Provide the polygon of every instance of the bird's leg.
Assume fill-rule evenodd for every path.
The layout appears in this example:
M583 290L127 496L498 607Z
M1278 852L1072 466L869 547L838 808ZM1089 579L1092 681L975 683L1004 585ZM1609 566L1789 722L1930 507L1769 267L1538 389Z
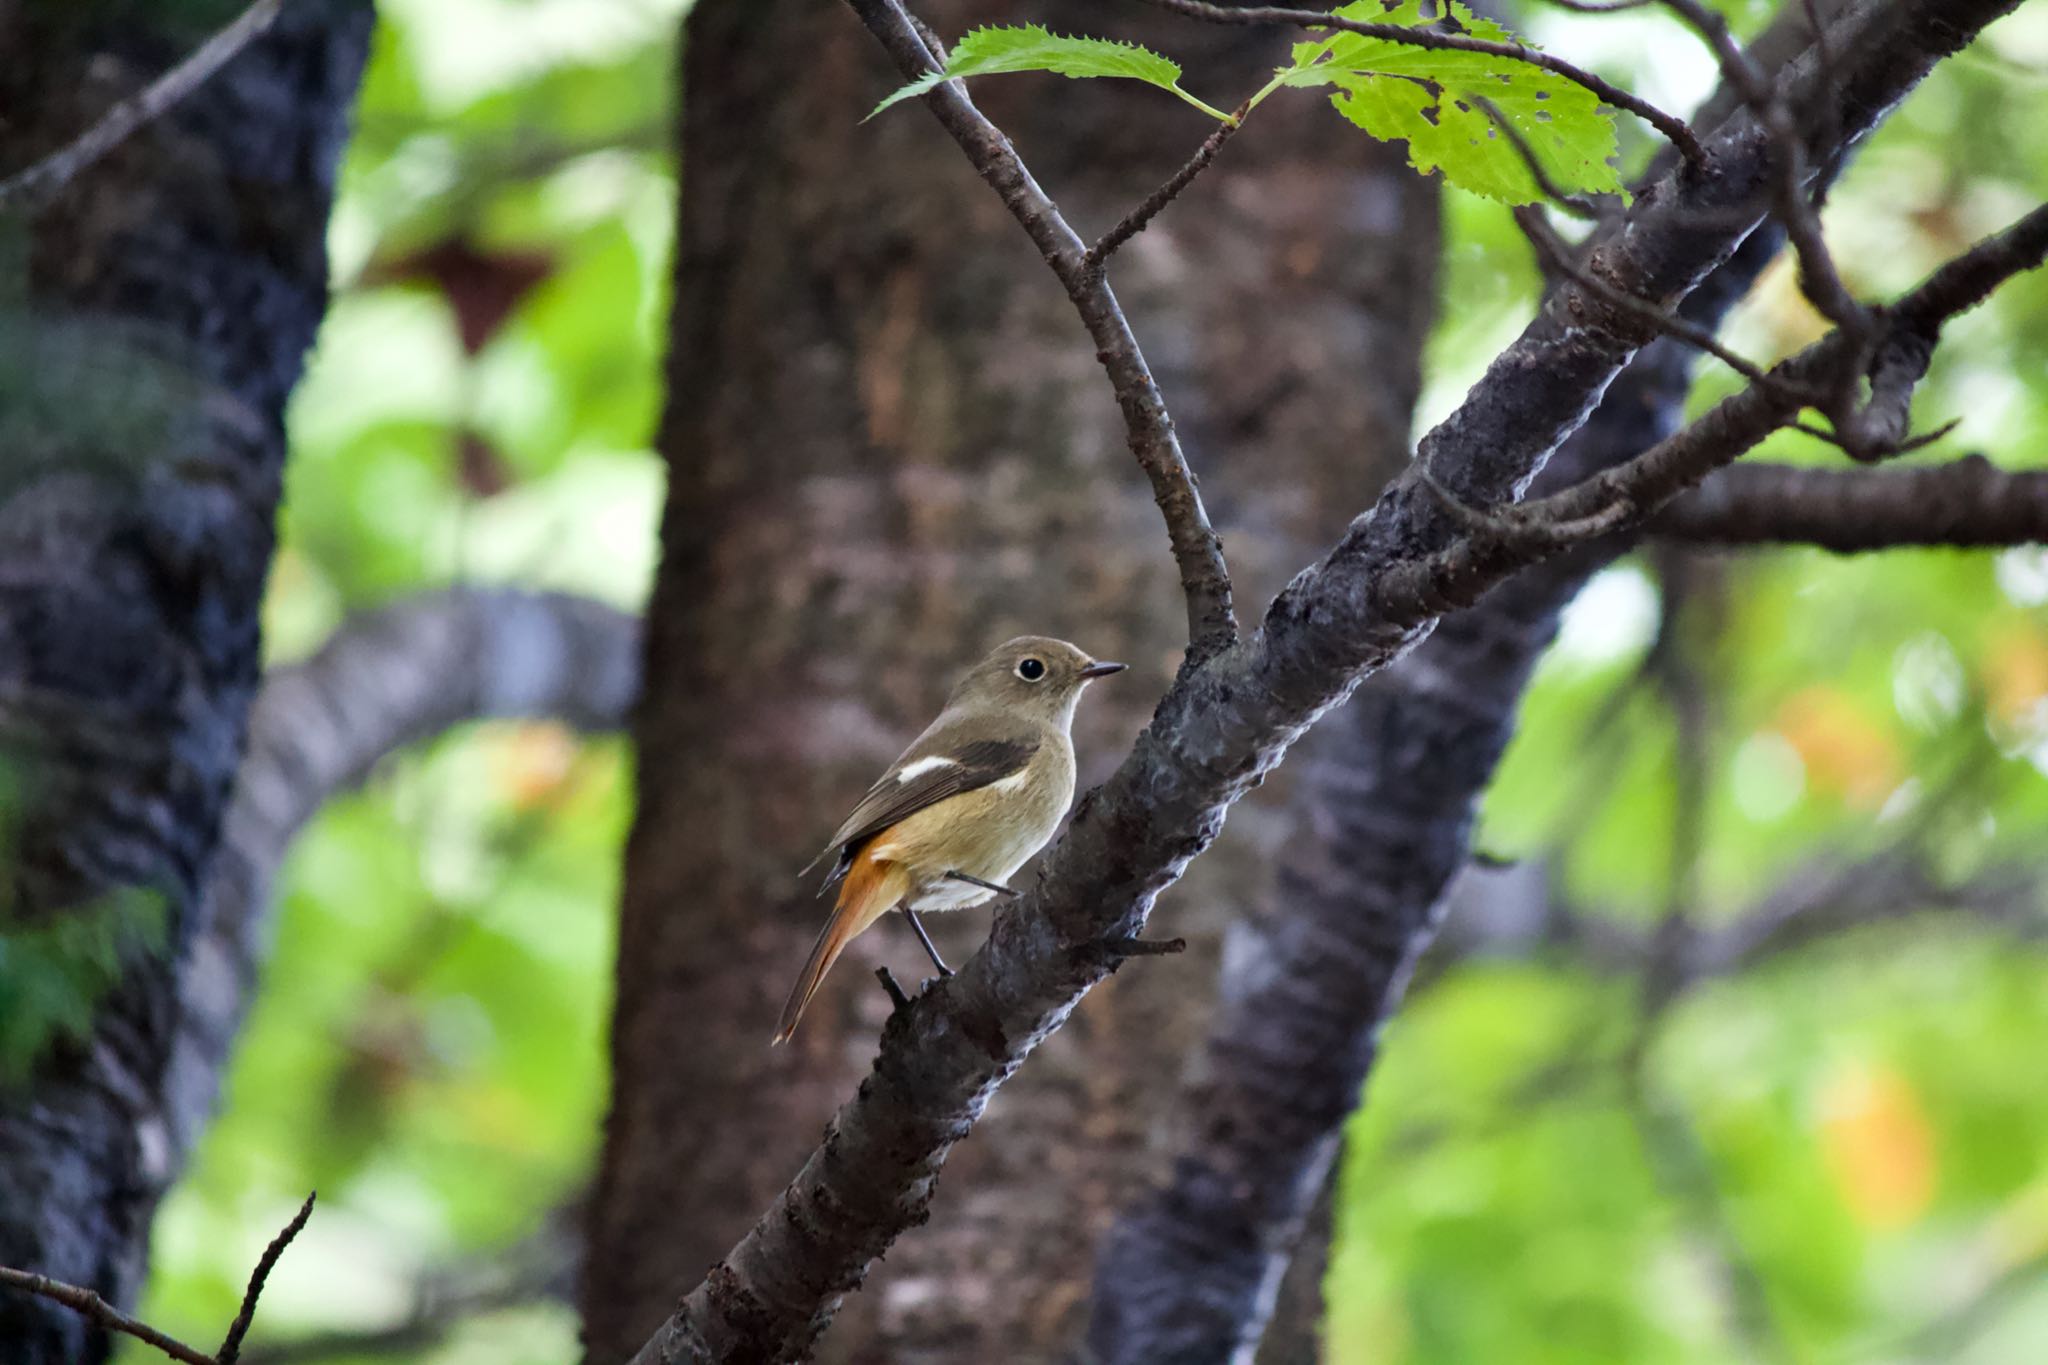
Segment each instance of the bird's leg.
M1000 884L986 880L955 870L950 870L943 874L943 879L956 881L978 887L992 892L1005 899L1016 899L1020 893Z
M925 950L942 977L953 975L953 971L942 959L914 909L906 902L901 907Z

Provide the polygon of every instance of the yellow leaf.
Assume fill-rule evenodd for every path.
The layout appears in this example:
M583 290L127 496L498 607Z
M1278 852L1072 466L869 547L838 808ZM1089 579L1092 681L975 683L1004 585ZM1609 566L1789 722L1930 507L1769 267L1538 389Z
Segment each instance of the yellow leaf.
M1823 1085L1820 1133L1823 1154L1848 1208L1865 1226L1876 1229L1899 1228L1917 1219L1931 1203L1938 1176L1934 1134L1916 1091L1902 1075L1887 1066L1858 1063L1840 1069Z
M2016 624L1993 635L1986 645L1981 665L1988 708L1996 719L2013 725L2025 719L2043 697L2048 697L2048 639L2027 626Z
M1811 790L1834 796L1859 808L1873 809L1881 805L1900 780L1900 761L1893 735L1850 696L1831 686L1815 685L1790 696L1780 705L1775 728L1801 757Z
M492 755L501 790L513 808L525 811L549 804L560 797L573 775L579 747L577 737L565 726L551 722L535 722L506 727L493 744Z

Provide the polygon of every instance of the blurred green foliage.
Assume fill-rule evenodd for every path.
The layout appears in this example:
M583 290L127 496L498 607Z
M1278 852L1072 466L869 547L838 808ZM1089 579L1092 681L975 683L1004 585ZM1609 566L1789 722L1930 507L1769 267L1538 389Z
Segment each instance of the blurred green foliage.
M1392 1026L1342 1167L1327 1293L1329 1358L1338 1365L2022 1361L2048 1358L2048 966L2037 932L1963 908L1961 895L1713 977L1648 1010L1641 984L1560 949L1439 963ZM576 1352L567 1306L447 1314L454 1330L404 1337L423 1276L461 1305L490 1302L503 1266L550 1268L559 1220L589 1174L601 1108L614 894L629 785L619 745L583 745L550 726L481 726L394 761L305 835L288 866L269 982L236 1059L223 1112L159 1223L147 1317L180 1336L216 1336L261 1245L314 1186L322 1209L273 1278L257 1331L274 1342L326 1330L393 1330L402 1350L326 1359L564 1361ZM674 177L665 157L675 0L387 0L332 239L342 288L295 410L287 511L266 626L275 657L304 655L353 608L452 579L516 579L637 602L649 578L659 479L650 453ZM1648 556L1605 572L1571 612L1482 816L1481 845L1540 867L1550 895L1588 919L1647 937L1676 900L1703 933L1738 921L1798 869L1904 851L1945 888L2039 868L2048 844L2048 551L1839 558L1790 550L1695 563L1682 597ZM2048 16L2031 7L1927 83L1858 157L1827 211L1852 286L1890 292L2048 193L2048 164L2031 146L2048 119ZM2022 466L2048 452L2048 278L2033 276L1955 328L1919 404L1922 422L1964 421L1926 460L1974 449ZM1505 209L1453 194L1444 318L1431 342L1423 422L1445 412L1527 315L1539 281ZM1713 79L1705 56L1651 15L1525 17L1531 36L1672 108L1688 108ZM1822 325L1775 269L1733 320L1732 344L1766 360L1808 341ZM1694 839L1675 776L1692 761L1662 681L1673 668L1706 685ZM1786 436L1768 457L1825 458L1806 438ZM1624 119L1623 161L1637 165L1650 143ZM1709 362L1696 404L1735 383ZM1761 0L1722 7L1748 26L1772 8Z

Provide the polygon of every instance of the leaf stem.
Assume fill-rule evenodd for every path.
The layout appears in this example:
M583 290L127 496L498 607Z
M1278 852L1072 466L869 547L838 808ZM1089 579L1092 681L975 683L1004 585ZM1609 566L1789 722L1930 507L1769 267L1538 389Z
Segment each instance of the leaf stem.
M1239 118L1215 108L1188 92L1176 83L1166 88L1183 100L1218 122L1234 128L1239 125Z
M1247 113L1258 106L1262 101L1285 84L1285 76L1290 68L1281 68L1268 83L1247 100L1244 107Z

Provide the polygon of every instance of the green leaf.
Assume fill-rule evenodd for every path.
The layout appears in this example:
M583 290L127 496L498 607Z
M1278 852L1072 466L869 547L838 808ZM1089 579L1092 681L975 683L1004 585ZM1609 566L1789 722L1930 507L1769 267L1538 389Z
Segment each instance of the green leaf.
M1300 87L1335 86L1332 103L1348 119L1378 139L1408 142L1411 164L1422 173L1440 169L1449 184L1510 204L1534 202L1542 195L1526 161L1479 101L1490 102L1512 126L1559 187L1570 192L1620 192L1621 184L1611 163L1616 151L1615 125L1592 92L1549 71L1512 58L1481 53L1427 49L1343 31L1328 38L1295 45L1292 65L1278 70L1273 84ZM1341 18L1419 28L1438 24L1421 14L1420 0L1409 0L1389 10L1376 0L1360 0L1334 12ZM1458 32L1492 42L1517 43L1509 31L1452 2L1447 8Z
M1204 104L1180 88L1181 68L1168 58L1137 45L1098 38L1058 35L1037 24L1017 27L991 26L968 32L952 50L943 71L930 73L892 93L871 111L870 118L897 103L924 94L942 81L986 74L1044 71L1075 78L1113 77L1138 80L1174 94L1218 120L1228 122L1230 117Z

